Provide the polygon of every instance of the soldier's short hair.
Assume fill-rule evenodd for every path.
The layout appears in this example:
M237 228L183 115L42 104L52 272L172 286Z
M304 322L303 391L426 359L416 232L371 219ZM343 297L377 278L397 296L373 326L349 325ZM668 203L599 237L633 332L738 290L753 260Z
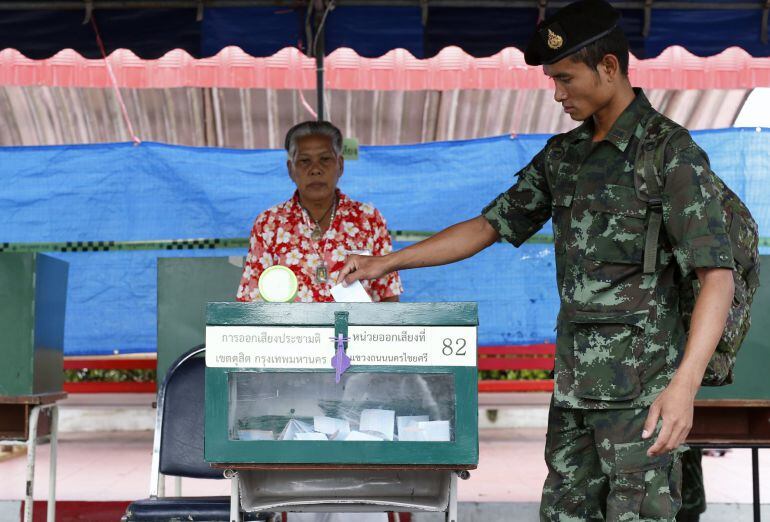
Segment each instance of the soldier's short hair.
M624 76L628 77L629 53L629 45L626 37L622 30L616 26L612 31L594 42L587 45L569 56L572 61L585 63L590 69L597 70L601 61L606 55L611 54L617 57L620 67L620 71Z
M285 140L285 147L290 161L294 162L296 158L297 148L297 142L301 139L313 135L318 135L330 138L332 147L337 156L341 155L343 147L343 139L341 131L331 123L327 121L305 121L294 126L287 132Z

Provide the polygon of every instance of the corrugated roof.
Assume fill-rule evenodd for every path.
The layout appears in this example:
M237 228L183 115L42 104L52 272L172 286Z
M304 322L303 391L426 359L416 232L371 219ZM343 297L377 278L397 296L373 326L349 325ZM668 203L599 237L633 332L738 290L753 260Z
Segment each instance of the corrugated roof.
M393 50L378 58L364 58L347 48L335 50L325 60L325 88L343 90L445 91L459 89L542 89L551 87L541 68L526 65L521 51L509 47L491 57L475 58L457 47L447 47L430 59L417 59L404 49ZM294 48L286 48L269 57L261 58L252 57L237 47L227 47L211 58L196 59L178 48L157 60L144 60L125 49L116 50L107 59L119 86L129 88L205 87L275 89L316 89L315 61ZM670 47L656 58L641 61L631 56L629 72L633 84L650 89L728 89L770 86L770 58L754 58L737 46L707 58L698 57L679 47ZM49 59L31 60L12 48L0 51L0 85L76 87L108 87L112 83L103 59L87 59L70 49L61 51Z

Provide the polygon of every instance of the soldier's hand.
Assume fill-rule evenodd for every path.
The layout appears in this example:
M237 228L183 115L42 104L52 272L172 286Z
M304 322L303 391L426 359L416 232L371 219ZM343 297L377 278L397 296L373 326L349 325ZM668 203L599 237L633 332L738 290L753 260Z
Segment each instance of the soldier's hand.
M347 259L339 274L337 282L346 286L358 280L367 280L376 279L384 275L389 271L383 256L370 256L350 255Z
M694 395L689 386L685 385L674 379L669 385L656 399L650 407L642 435L642 439L648 439L654 432L658 421L661 416L663 420L661 429L654 443L647 452L648 456L657 456L674 450L684 443L692 425L694 402Z

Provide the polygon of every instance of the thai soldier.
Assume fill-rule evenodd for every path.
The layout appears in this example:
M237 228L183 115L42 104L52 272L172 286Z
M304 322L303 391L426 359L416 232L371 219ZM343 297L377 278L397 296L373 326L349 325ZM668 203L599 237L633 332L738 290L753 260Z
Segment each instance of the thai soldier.
M487 205L479 217L454 225L423 241L383 257L350 256L339 277L347 283L376 278L391 271L452 263L469 257L503 238L518 247L552 218L560 308L557 322L554 391L549 413L545 457L549 472L542 493L540 517L543 521L610 520L674 520L681 503L681 450L692 423L694 399L709 360L721 336L733 295L733 258L707 158L688 133L655 111L640 89L632 89L628 77L628 44L617 24L620 14L603 0L581 0L567 6L539 24L524 54L528 65L540 65L555 84L554 98L580 126L555 137L517 174L515 184ZM663 164L659 202L644 201L636 170L638 153L644 132L660 133L677 130L661 151ZM687 336L678 309L677 280L695 271L701 287ZM654 211L663 222L653 247L645 248L647 225ZM653 267L646 270L645 256Z

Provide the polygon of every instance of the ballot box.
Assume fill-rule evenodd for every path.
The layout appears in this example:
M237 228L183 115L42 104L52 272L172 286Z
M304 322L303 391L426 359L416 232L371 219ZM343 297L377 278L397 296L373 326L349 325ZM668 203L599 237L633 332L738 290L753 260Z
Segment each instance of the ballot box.
M241 500L243 509L324 510L361 510L366 506L446 511L458 472L475 468L478 462L478 425L476 351L477 306L473 303L211 303L207 304L206 349L205 459L215 466L237 471L241 478ZM349 360L349 368L339 363L340 358Z

